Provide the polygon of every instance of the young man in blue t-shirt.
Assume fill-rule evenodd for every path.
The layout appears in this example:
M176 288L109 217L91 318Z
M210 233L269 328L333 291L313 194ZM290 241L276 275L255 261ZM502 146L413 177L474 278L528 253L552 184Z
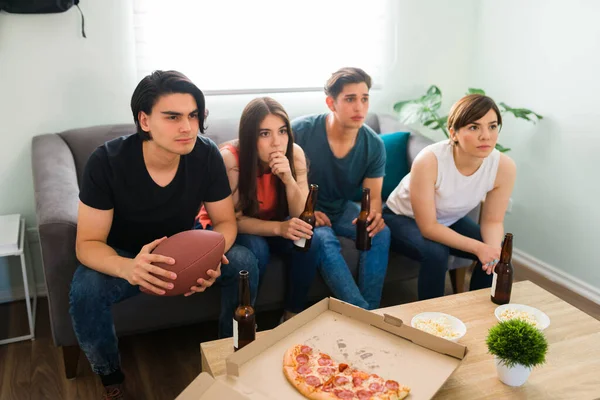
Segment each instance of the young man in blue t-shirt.
M333 74L325 86L326 102L331 113L300 118L291 122L296 141L303 149L309 162L309 183L319 184L319 195L315 214L318 228L313 234L321 236L323 249L321 273L333 293L337 298L367 309L378 309L387 267L390 242L390 232L383 221L381 192L385 170L386 155L383 142L372 129L364 124L369 105L370 76L359 68L343 68ZM355 221L361 209L352 199L361 185L371 190L371 209L368 219L370 223L368 230L372 240L372 250L361 252L357 285L340 251L341 247L336 235L356 239Z

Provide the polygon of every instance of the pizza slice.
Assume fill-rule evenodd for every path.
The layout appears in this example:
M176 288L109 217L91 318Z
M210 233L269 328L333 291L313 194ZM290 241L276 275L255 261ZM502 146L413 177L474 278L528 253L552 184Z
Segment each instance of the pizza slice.
M411 389L392 380L385 380L377 375L368 373L352 368L347 364L335 362L328 354L315 351L309 346L303 345L295 345L288 349L284 355L283 366L284 374L289 382L306 398L314 400L352 399L367 400L397 400L405 398Z

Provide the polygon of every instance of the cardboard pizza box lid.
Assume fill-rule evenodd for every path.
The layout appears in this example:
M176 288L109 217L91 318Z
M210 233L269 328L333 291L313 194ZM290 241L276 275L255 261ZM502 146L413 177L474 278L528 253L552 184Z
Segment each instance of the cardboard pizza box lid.
M234 387L244 386L269 399L299 399L303 398L287 381L283 373L283 355L288 348L297 344L306 344L329 355L338 362L343 362L370 373L375 373L386 379L392 379L411 388L410 400L429 399L434 395L458 366L467 353L466 346L437 337L413 328L391 315L379 315L333 298L323 300L274 329L227 358L226 367L228 377L236 377Z
M247 396L232 388L232 386L225 383L220 380L215 380L212 376L205 372L201 372L192 382L175 400L253 400L252 398Z

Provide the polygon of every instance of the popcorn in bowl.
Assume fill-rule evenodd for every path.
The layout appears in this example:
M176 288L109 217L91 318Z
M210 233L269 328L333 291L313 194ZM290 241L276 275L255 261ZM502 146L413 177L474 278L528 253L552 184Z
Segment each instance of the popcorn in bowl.
M449 339L455 338L461 335L459 333L454 331L450 323L446 317L440 317L436 319L428 319L424 318L416 320L415 324L415 328L437 336Z
M498 321L505 321L516 318L531 324L536 328L541 331L545 330L550 324L550 319L545 313L533 307L521 304L510 303L499 306L495 309L494 313Z
M507 308L500 312L500 320L505 321L515 318L529 323L535 327L539 329L539 324L536 318L531 314L526 311L519 310L515 309Z
M467 329L464 323L456 317L440 312L423 312L413 317L411 323L412 327L441 338L455 342L462 338L466 333Z

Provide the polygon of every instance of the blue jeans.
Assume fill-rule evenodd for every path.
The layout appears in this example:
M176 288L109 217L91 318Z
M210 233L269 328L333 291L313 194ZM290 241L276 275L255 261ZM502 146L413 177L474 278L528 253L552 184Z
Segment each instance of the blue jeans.
M321 243L318 237L313 237L309 251L303 252L294 250L293 241L280 237L264 237L256 235L246 234L238 234L236 244L247 248L257 257L260 277L262 278L270 259L270 254L273 253L283 255L289 259L289 269L287 283L285 302L285 310L290 312L297 313L303 311L306 305L306 300L310 287L313 282L317 272L321 250Z
M97 374L106 376L120 369L120 358L118 348L118 341L115 331L111 310L112 305L134 296L140 293L139 286L130 285L126 280L104 274L80 264L74 274L70 291L70 312L75 333L80 346L90 362L93 371ZM232 336L232 329L233 313L238 303L238 282L237 278L240 270L244 269L249 270L252 299L255 299L258 285L258 270L256 259L249 250L241 246L234 246L226 253L229 263L221 265L221 275L216 281L222 286L221 303L221 310L219 324L219 335L223 337ZM121 257L134 258L134 254L116 250Z
M356 226L351 223L359 214L360 208L356 203L348 202L343 212L332 221L332 227L320 227L314 230L313 241L315 236L322 242L322 251L320 269L321 274L336 298L366 309L375 309L379 307L389 257L390 237L390 229L386 227L372 238L372 248L366 252L361 250L358 275L358 287L341 253L341 246L336 235L356 240Z
M419 300L434 298L443 296L445 291L445 281L449 258L449 254L478 261L471 278L470 290L474 290L492 286L492 276L485 273L481 268L481 264L475 255L430 240L423 237L414 218L395 214L385 206L384 211L384 218L391 231L392 239L392 249L412 259L421 263L418 281L418 294ZM449 228L462 235L482 242L479 225L468 217L464 217L449 227Z

